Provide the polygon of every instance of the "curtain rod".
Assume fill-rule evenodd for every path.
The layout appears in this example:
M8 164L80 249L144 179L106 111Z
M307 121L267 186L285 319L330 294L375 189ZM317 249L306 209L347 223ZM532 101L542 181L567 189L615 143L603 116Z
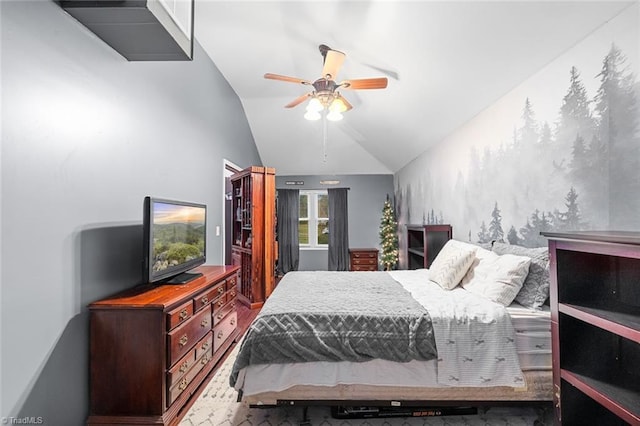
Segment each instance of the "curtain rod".
M318 190L337 189L344 189L349 190L352 188L348 187L322 187L318 188L314 187L295 188L283 187L277 187L276 190L285 189L289 189L308 190Z

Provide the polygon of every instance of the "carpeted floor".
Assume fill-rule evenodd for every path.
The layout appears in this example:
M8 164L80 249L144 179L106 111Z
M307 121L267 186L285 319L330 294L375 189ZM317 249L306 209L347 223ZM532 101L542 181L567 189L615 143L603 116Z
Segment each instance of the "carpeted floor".
M237 402L237 392L228 385L228 379L237 350L237 346L214 376L200 397L185 416L179 426L280 426L299 425L303 417L302 407L248 408ZM491 408L478 415L430 417L416 417L373 419L336 419L332 417L330 407L310 407L308 413L311 426L355 426L359 425L376 426L444 425L491 426L497 425L514 426L542 426L546 423L542 421L543 414L541 410L531 407L523 408L501 407Z

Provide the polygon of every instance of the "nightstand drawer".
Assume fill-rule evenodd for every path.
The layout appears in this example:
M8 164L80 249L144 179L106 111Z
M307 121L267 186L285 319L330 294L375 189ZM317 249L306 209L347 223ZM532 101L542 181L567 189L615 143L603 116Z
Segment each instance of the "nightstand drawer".
M354 265L377 265L377 258L352 258L351 260L351 264Z
M361 259L359 258L366 259L372 259L377 258L378 251L377 250L373 251L353 251L350 256L354 259Z
M352 265L351 271L377 271L377 265Z

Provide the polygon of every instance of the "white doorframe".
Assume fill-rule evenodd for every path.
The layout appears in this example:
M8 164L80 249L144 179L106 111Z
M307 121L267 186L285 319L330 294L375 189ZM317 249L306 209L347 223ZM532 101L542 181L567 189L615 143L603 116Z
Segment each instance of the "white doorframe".
M222 259L220 264L225 264L226 258L226 224L227 220L226 213L226 179L236 173L242 170L239 166L232 162L226 159L223 159L223 168L222 191L222 208L223 214L221 238L221 255Z

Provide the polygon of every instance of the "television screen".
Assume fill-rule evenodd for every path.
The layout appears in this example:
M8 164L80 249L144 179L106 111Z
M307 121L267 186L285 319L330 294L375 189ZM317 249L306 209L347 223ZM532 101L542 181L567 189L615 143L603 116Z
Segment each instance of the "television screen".
M159 281L178 284L186 282L200 275L185 272L205 262L206 258L206 205L200 204L146 197L144 212L144 240L145 262L144 260L145 282L155 282Z

